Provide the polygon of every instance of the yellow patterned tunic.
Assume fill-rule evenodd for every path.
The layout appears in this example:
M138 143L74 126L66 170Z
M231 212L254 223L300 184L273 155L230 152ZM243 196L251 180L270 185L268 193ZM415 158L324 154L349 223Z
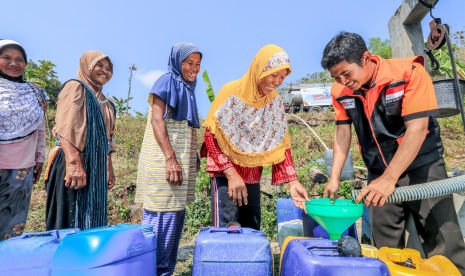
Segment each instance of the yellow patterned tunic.
M154 136L151 122L152 114L152 109L150 106L145 133L138 164L137 185L135 203L143 203L143 208L150 211L160 212L177 211L185 209L186 202L193 202L195 189L197 161L197 140L196 129L189 126L187 119L181 122L171 119L171 115L172 107L168 112L165 122L170 142L179 163L182 169L183 181L181 186L175 186L169 183L166 179L166 168L165 157Z

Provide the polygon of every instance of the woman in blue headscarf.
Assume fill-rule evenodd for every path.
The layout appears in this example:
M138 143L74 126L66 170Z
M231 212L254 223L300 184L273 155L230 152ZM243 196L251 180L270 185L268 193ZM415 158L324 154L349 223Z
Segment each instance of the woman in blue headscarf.
M157 234L157 263L158 275L172 275L176 264L177 251L184 223L186 202L194 201L196 174L200 167L200 163L197 152L197 140L196 129L200 127L195 95L196 77L199 72L202 55L198 48L192 43L181 42L174 45L168 62L168 72L160 77L155 83L148 97L149 105L149 113L142 147L139 160L137 182L136 203L143 203L143 225L152 224Z

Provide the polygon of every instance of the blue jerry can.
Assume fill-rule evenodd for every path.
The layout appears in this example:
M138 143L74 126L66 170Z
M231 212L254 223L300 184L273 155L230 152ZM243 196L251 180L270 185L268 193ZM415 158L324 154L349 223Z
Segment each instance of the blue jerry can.
M239 276L248 275L273 276L273 258L270 247L270 243L263 232L247 228L218 228L208 227L201 229L196 239L194 255L193 272L193 276L221 275L226 276Z
M289 221L297 219L301 219L303 224L304 237L309 237L318 238L329 239L329 235L327 231L312 218L302 210L295 206L292 199L286 199L282 198L277 200L277 224L282 222ZM351 236L358 240L358 237L355 223L345 231L341 236ZM278 242L283 243L279 239L279 232L278 235Z
M115 226L96 228L83 231L76 235L71 235L65 238L57 249L52 261L53 276L67 276L84 275L88 276L115 275L135 275L140 276L145 275L156 276L156 235L151 225L136 225L123 224Z
M364 275L377 276L391 276L389 270L385 263L379 260L365 257L340 257L337 250L337 240L311 239L295 239L290 241L284 249L281 264L281 276L285 276L289 275L296 276L300 275L304 276L360 276Z
M277 200L277 204L276 208L277 212L277 224L284 222L298 219L302 220L302 210L294 205L293 200L289 198L281 198Z
M25 233L20 236L1 242L0 243L0 275L17 276L47 276L52 275L52 260L55 252L64 237L69 234L74 234L79 232L79 229L75 228L73 229L57 230L35 233Z

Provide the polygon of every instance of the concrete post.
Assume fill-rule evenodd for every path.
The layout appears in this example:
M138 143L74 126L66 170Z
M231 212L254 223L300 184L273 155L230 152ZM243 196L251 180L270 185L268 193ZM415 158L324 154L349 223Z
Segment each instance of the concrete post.
M402 58L420 55L426 56L423 50L425 49L424 40L421 22L430 10L417 1L419 0L403 0L403 3L389 21L388 25L392 50L393 58ZM435 4L440 0L423 0L430 4Z

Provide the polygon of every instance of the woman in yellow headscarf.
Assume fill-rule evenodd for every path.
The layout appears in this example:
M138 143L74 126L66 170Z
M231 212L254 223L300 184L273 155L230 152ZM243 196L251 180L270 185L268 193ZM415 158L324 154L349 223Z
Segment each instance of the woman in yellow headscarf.
M298 180L293 163L290 150L290 143L282 98L275 90L291 72L289 58L282 48L275 45L267 45L258 52L251 65L249 70L241 79L228 83L222 87L215 99L203 126L206 127L205 136L205 142L202 148L202 157L207 157L207 170L211 177L212 203L212 225L216 227L229 227L236 222L243 227L248 227L259 230L261 218L260 205L260 178L264 166L272 165L272 181L274 185L285 183L289 184L291 195L297 207L304 208L304 201L309 199L307 192Z

